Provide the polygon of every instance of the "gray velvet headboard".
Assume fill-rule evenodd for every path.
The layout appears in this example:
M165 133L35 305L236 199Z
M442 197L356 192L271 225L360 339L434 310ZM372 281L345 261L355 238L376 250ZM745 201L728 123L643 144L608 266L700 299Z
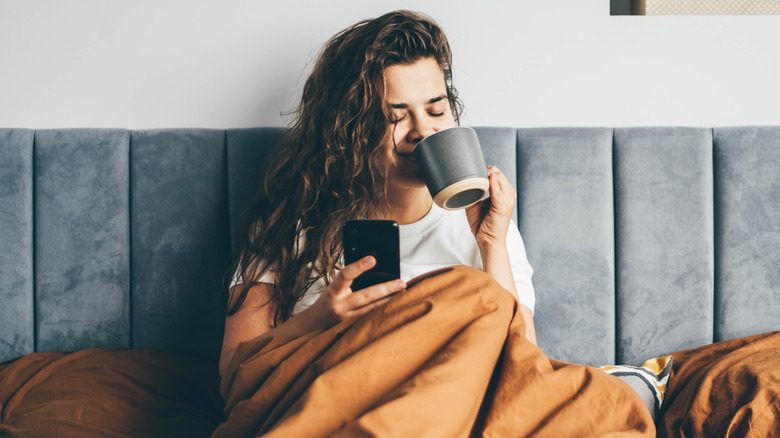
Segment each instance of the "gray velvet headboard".
M537 299L535 318L540 346L553 358L586 364L637 363L649 357L715 341L780 329L780 127L688 128L527 128L476 128L488 163L498 165L516 184L518 196L517 218L533 268ZM251 128L226 130L176 129L133 131L118 129L0 130L0 361L35 351L74 350L95 347L148 348L217 355L221 341L224 310L223 279L237 238L232 227L244 202L254 193L283 128Z

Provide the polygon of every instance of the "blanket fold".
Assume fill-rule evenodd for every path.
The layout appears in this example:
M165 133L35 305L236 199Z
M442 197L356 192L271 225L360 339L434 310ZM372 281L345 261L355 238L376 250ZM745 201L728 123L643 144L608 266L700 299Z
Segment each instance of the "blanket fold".
M658 437L780 437L780 332L773 332L720 342L689 350L673 353L674 363L658 426Z
M276 340L269 333L239 346L221 390L226 402L226 421L217 428L213 437L267 436L272 437L365 436L397 437L626 436L654 436L652 418L639 397L618 379L590 367L553 362L525 338L523 321L513 297L489 276L471 268L460 266L426 277L389 302L361 318L287 342Z
M267 334L241 344L218 393L217 361L214 357L140 349L92 349L75 352L34 353L0 364L0 437L206 437L236 437L251 436L288 437L353 436L408 437L625 437L654 436L657 431L641 398L626 383L595 368L550 360L524 337L525 326L513 297L482 271L457 266L419 279L385 306L357 319L287 341ZM658 437L780 437L780 331L716 343L672 354L674 363L658 425Z

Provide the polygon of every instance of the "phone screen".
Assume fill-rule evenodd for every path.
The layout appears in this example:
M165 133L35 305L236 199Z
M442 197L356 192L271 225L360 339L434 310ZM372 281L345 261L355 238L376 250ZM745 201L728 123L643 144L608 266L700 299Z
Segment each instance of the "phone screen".
M353 281L351 288L356 291L372 285L400 278L400 257L398 224L394 221L380 220L352 220L346 222L343 228L343 244L345 265L352 263L368 255L373 255L378 263L370 270L365 272Z

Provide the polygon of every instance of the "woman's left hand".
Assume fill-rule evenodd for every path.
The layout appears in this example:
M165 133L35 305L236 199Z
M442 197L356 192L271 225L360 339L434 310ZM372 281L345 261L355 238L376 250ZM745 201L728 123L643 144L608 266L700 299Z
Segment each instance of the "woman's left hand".
M466 209L466 213L471 230L481 248L493 246L498 244L505 245L507 233L517 197L515 192L506 176L495 166L488 166L489 186L490 197L484 199Z

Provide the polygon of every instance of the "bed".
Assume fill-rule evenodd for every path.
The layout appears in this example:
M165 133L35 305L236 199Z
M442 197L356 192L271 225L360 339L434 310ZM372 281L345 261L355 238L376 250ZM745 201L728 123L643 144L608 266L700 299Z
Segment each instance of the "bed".
M463 412L447 408L456 395L430 394L433 401L406 412L424 412L441 427L424 428L430 436L454 436L445 426L457 418L460 436L578 435L590 429L595 435L656 436L768 436L779 434L780 348L780 164L780 127L736 127L536 128L476 127L487 163L499 165L518 191L516 218L533 268L537 302L534 316L540 349L511 340L522 330L509 310L490 329L505 334L478 379L452 380L475 388L464 400ZM486 290L477 273L460 268L422 280L415 290L386 313L310 336L304 346L260 338L243 346L229 383L220 382L216 367L224 322L226 271L237 241L235 226L240 210L256 189L284 128L219 129L0 129L0 362L0 436L240 436L282 430L274 425L303 413L312 394L302 388L328 387L319 376L363 354L341 356L328 368L318 361L327 352L344 348L360 351L381 337L407 308L431 307L427 315L458 315L444 320L455 334L484 317L469 307L438 295L431 282L478 284L469 293ZM378 384L393 387L369 400L349 406L358 414L327 427L318 414L297 421L304 435L353 434L402 429L399 425L425 425L394 414L360 422L361 414L412 396L416 391L399 391L408 378ZM616 364L634 366L671 353L674 362L658 420L650 418L624 384L595 367ZM428 316L410 318L411 339L419 339L430 324ZM347 408L337 397L351 392L325 388L332 406ZM517 406L538 407L543 416L525 415ZM523 389L553 379L546 392ZM362 380L389 374L367 368ZM535 372L506 372L519 363ZM504 303L500 293L489 293L491 303ZM436 357L430 350L417 372ZM611 424L622 432L599 430Z

